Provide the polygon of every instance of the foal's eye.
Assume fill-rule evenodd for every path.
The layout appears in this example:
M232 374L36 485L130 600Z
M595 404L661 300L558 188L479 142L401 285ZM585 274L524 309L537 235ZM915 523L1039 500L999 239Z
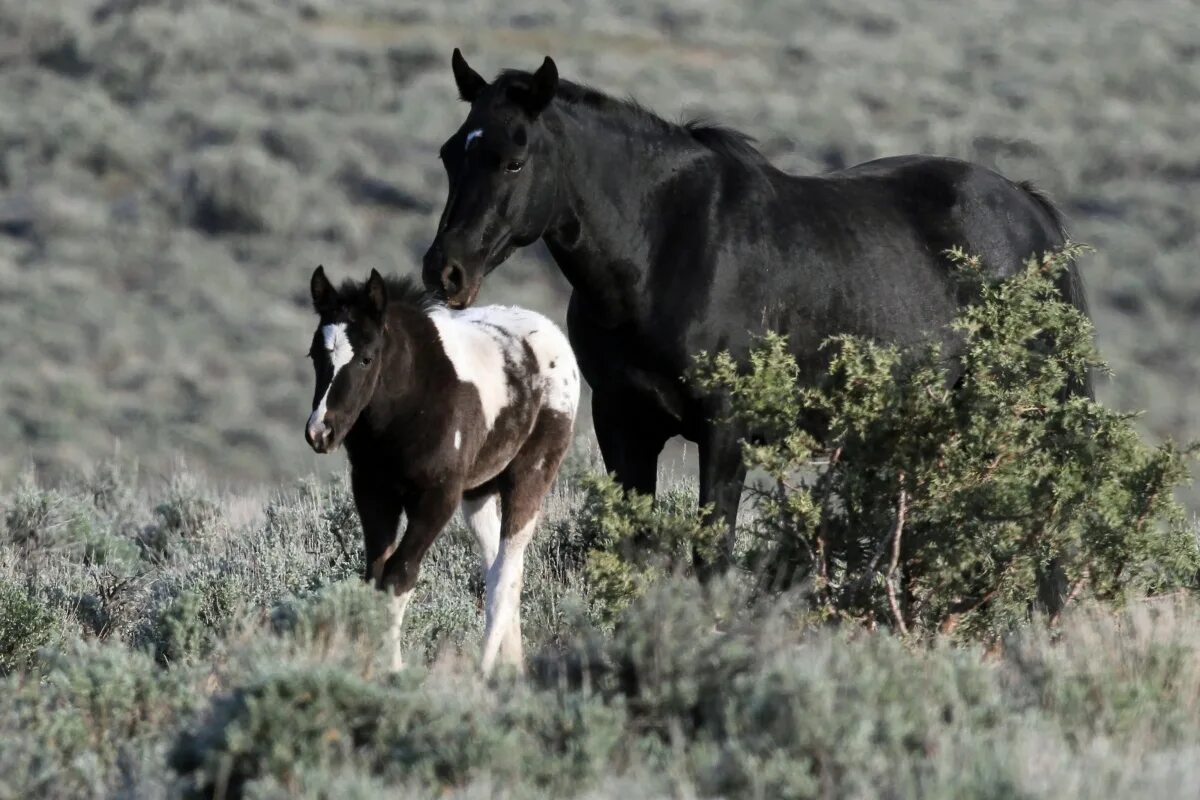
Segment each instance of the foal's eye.
M373 362L373 357L369 356L363 356L360 361L363 366L368 366Z
M509 160L505 167L506 171L510 173L516 173L520 172L524 165L524 162L520 160Z

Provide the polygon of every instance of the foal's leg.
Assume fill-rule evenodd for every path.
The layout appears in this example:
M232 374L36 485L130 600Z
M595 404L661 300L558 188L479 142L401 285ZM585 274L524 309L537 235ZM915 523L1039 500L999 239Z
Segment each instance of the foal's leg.
M372 482L362 474L352 472L351 479L352 490L363 531L365 555L364 580L374 584L376 588L383 589L381 581L384 564L397 546L397 528L403 508L401 499L392 487Z
M485 675L490 673L502 648L505 661L520 667L523 660L520 629L520 597L524 565L524 552L533 534L540 512L536 509L529 513L520 515L520 523L514 523L514 529L502 537L498 556L489 573L487 584L487 618L481 667Z
M406 505L408 525L398 544L384 565L382 572L382 583L393 591L392 670L399 670L404 666L400 647L403 618L425 553L450 520L461 497L461 493L456 487L452 489L442 488L427 490L413 497Z
M487 618L481 667L485 675L491 672L503 645L504 660L519 667L523 660L520 625L520 596L522 588L525 550L533 536L543 502L569 446L573 419L558 412L543 410L526 443L499 478L502 515L499 552L487 576Z
M499 490L490 483L484 487L464 494L462 502L462 510L465 523L475 536L478 544L482 562L482 569L485 580L498 552L500 539L501 520L500 499Z

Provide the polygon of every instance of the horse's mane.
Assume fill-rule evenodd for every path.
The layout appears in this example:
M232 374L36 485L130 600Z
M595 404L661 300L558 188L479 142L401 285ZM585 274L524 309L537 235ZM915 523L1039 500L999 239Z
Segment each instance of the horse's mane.
M746 133L704 118L695 118L678 123L668 121L632 98L618 99L588 85L560 79L554 100L566 104L625 116L637 123L665 133L675 133L689 137L703 147L721 156L749 166L769 166L769 162L755 146L755 139ZM509 69L501 72L496 79L523 89L529 85L533 75L525 71Z
M384 282L387 288L388 302L389 307L403 306L424 313L440 308L443 304L433 293L426 290L419 281L410 276L384 275ZM339 297L348 305L364 305L368 303L366 282L347 278L338 289Z

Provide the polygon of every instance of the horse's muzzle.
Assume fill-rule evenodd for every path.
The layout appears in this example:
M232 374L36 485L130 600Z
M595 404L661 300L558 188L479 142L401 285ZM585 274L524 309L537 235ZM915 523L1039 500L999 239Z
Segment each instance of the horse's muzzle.
M471 260L456 256L454 251L447 252L440 241L436 241L426 252L423 260L422 279L426 289L436 293L450 308L461 309L470 306L475 300L481 285L481 276L464 265Z
M442 269L439 277L440 291L448 306L455 309L462 309L468 307L473 303L480 288L480 281L472 281L467 276L466 270L458 263L450 262Z

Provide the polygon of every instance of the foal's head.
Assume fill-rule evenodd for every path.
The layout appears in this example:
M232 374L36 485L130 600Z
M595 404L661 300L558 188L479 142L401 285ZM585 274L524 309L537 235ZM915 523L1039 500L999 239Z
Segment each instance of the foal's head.
M552 220L556 195L556 176L550 132L541 117L558 90L558 70L549 56L535 73L506 73L490 84L469 66L457 48L451 63L461 99L472 105L463 125L443 145L439 155L448 176L449 190L437 235L424 257L422 278L427 288L441 293L452 307L466 307L473 302L484 276L507 258L516 249L538 240Z
M310 286L313 305L320 319L310 350L315 372L315 388L312 411L304 433L308 442L317 453L329 452L340 444L372 397L379 378L388 299L387 285L377 271L373 269L367 283L357 286L345 285L340 293L327 278L322 267L318 266L312 275Z

